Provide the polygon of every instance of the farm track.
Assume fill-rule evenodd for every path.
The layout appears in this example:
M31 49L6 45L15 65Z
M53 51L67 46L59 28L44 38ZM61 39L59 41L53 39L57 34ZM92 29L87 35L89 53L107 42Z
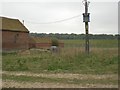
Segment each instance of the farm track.
M6 80L8 79L4 80L3 79L2 86L3 87L9 87L24 88L29 88L27 87L32 88L84 88L88 87L93 88L97 87L98 88L115 88L119 85L106 84L108 85L100 84L89 84L91 83L87 84L89 83L84 84L80 83L81 84L71 84L65 83L47 82L49 83L45 82L28 82L30 81L26 82L26 81L21 82L12 80ZM53 74L39 73L23 72L13 72L3 71L2 74L5 75L11 75L20 77L21 76L26 76L30 77L28 76L37 77L52 78L59 78L72 79L87 80L92 79L101 80L105 79L114 80L118 80L118 76L114 74L112 75L96 75L80 74L73 74L59 73L55 74L51 73Z
M6 88L7 86L7 88L11 87L12 89L12 87L19 88L116 88L119 86L117 85L110 85L96 84L78 84L80 85L73 84L69 84L55 83L46 83L34 82L36 83L32 82L18 82L10 80L5 80L7 81L3 81L2 85L3 89L5 87Z
M27 76L40 77L54 78L64 78L75 79L73 78L78 79L108 79L106 78L114 80L112 79L117 80L118 80L118 76L114 74L115 75L94 75L90 74L92 75L88 74L90 75L86 74L77 74L63 73L49 74L42 73L38 73L24 72L13 72L9 71L11 72L9 72L5 71L1 73L4 74L8 75L21 76Z

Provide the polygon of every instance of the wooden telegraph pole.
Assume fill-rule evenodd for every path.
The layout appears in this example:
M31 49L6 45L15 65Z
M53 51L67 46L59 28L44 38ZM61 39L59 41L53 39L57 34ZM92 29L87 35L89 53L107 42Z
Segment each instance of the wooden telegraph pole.
M90 16L89 18L90 14L89 12L88 14L88 6L90 2L86 0L84 0L83 3L85 6L85 13L83 13L83 22L85 22L85 30L86 34L85 39L85 51L88 55L89 53L89 26L88 22L90 22Z

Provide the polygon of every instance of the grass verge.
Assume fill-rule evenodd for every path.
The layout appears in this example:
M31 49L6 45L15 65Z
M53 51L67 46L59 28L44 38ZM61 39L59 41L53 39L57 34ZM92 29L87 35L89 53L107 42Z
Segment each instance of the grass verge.
M39 72L50 72L62 73L60 72L67 73L71 73L96 74L117 74L118 72L118 53L117 48L105 49L93 49L93 51L89 54L91 55L87 55L80 49L82 48L65 48L60 51L62 52L55 54L57 53L44 52L40 52L32 53L32 51L30 55L18 55L17 53L11 54L3 54L2 67L3 71L22 71Z

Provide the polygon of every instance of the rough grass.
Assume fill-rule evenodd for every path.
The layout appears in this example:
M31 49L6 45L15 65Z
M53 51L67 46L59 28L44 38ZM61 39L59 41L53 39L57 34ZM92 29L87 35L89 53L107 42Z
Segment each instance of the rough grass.
M86 55L83 46L84 48L84 41L82 40L64 40L65 44L65 47L60 49L60 52L56 53L52 53L49 51L36 49L35 51L34 49L20 52L10 53L2 53L2 70L4 71L8 71L9 74L8 74L3 73L2 78L5 85L4 87L12 87L11 86L17 87L16 85L19 84L18 87L26 87L24 86L29 87L33 85L33 87L43 85L43 83L46 83L45 88L48 84L53 83L55 84L58 83L62 84L62 87L68 84L69 88L72 84L75 85L80 85L88 87L117 87L118 83L118 81L116 80L118 72L118 45L117 40L94 40L90 41L90 54ZM27 72L33 73L44 74L42 73L49 75L53 74L56 75L56 73L63 75L63 74L67 74L67 76L70 74L83 74L82 79L78 78L65 78L65 76L61 78L55 77L45 77L39 76L40 77L33 76L29 76L33 74L30 74ZM11 74L12 70L14 72L19 72L21 71L21 73L25 72L29 75L21 75L18 73L16 73L20 75L16 77L15 73ZM115 77L107 78L106 76L109 75L115 75ZM102 74L106 78L101 78L101 77ZM28 86L27 86L22 82L26 82ZM90 77L88 78L85 77L84 78L85 75ZM98 77L96 79L94 76ZM101 79L97 79L99 78L100 77ZM93 75L91 76L88 75ZM14 85L11 84L16 84ZM37 85L36 84L37 81Z
M58 73L56 72L61 73L63 72L68 73L75 73L92 74L117 74L118 72L118 53L117 48L105 48L107 49L96 48L92 49L90 55L86 55L84 52L83 48L64 48L59 52L61 53L54 53L37 51L30 51L30 55L19 55L16 53L3 54L3 59L2 63L3 71L23 71L40 72L45 72L50 73L48 72Z

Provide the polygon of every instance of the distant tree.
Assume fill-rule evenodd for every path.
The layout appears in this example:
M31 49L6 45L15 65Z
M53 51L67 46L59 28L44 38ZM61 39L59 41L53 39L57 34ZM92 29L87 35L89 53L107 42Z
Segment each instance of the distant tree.
M74 39L72 40L77 39L79 39L84 40L86 36L85 34L76 34L72 33L70 34L66 33L64 34L54 33L56 34L52 33L47 34L45 33L30 33L30 36L41 37L47 37L61 39L65 40ZM108 34L110 35L104 34L89 34L89 38L92 39L98 39L98 40L102 39L100 40L105 39L118 39L119 38L120 40L120 35L118 34L114 35L110 34L112 35Z
M52 46L59 46L59 42L57 38L52 38Z

